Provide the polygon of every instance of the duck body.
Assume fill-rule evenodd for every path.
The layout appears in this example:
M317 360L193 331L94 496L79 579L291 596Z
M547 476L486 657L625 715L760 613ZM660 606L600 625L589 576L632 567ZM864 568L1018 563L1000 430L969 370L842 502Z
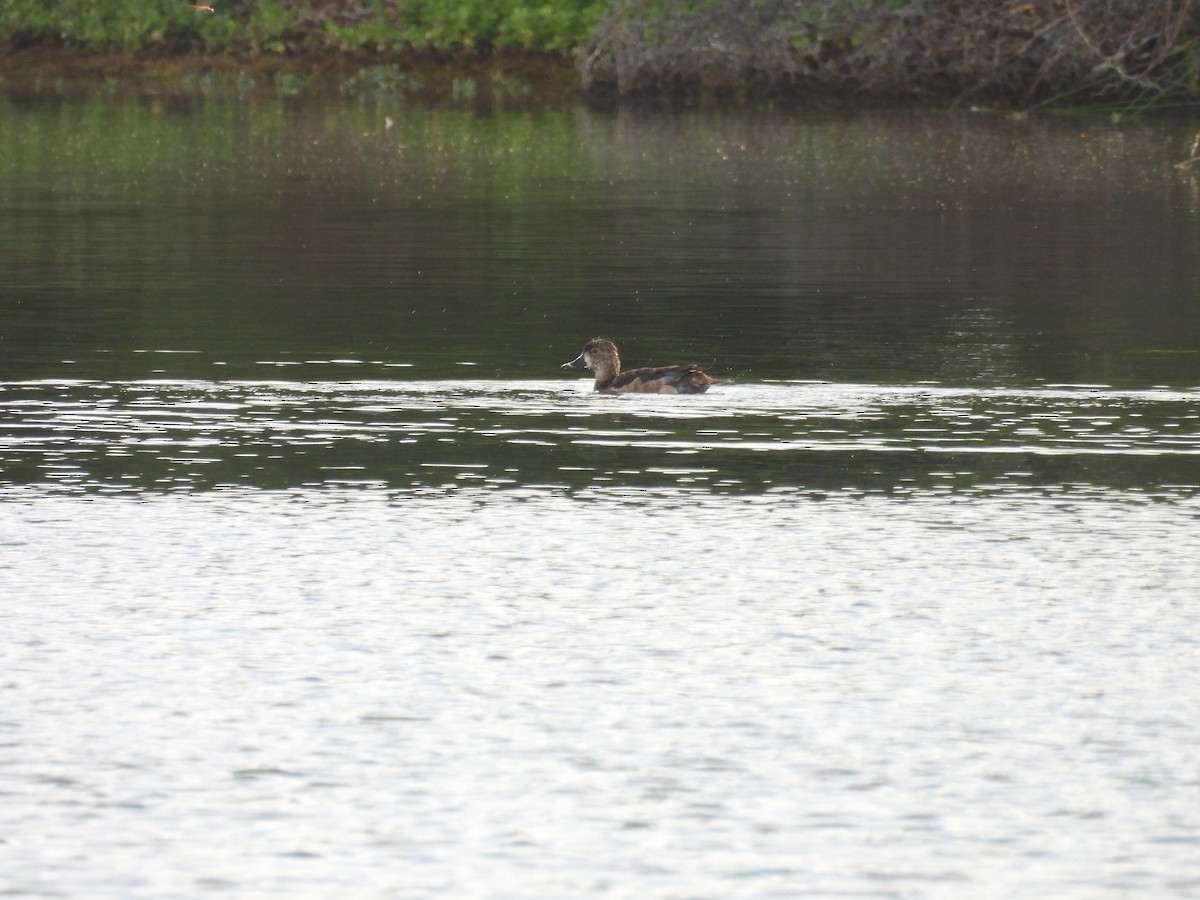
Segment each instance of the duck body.
M730 383L726 380L713 378L691 363L659 367L643 367L622 372L617 346L604 338L595 338L587 343L578 357L562 365L562 369L589 369L595 374L594 390L603 393L636 393L691 394L704 393L711 385Z

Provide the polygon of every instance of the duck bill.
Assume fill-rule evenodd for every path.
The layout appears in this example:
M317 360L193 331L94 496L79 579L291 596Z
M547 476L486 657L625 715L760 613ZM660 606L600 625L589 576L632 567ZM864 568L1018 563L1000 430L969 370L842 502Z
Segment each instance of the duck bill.
M582 352L578 357L564 364L559 368L576 370L586 368Z

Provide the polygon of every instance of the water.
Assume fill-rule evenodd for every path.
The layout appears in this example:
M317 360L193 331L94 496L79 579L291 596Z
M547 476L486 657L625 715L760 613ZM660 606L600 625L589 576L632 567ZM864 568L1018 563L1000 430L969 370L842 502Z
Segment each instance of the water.
M0 734L0 886L15 896L992 896L1192 896L1200 892L1197 585L1200 581L1200 265L1195 182L1175 168L1187 130L918 114L850 118L458 110L157 100L10 104L0 119ZM689 358L736 382L699 397L606 397L556 367L596 333L617 340L631 364Z
M721 386L700 397L597 396L586 379L552 381L250 381L21 382L5 385L0 405L7 427L6 472L10 480L32 487L99 495L355 484L390 492L477 488L497 491L495 503L514 489L556 491L584 497L594 490L660 491L701 489L715 495L791 491L816 497L837 494L989 496L995 494L1054 496L1069 492L1172 498L1192 497L1200 452L1200 392L1188 390L1125 390L1063 386L1034 389L987 389L782 382Z
M190 493L141 499L49 497L6 508L6 575L20 600L6 614L6 879L20 893L179 896L221 888L238 896L345 893L358 896L579 896L604 892L619 896L1185 895L1196 890L1195 553L1196 504L1053 498L800 500L793 497L573 497L532 491L497 502L481 492L397 496L356 487Z

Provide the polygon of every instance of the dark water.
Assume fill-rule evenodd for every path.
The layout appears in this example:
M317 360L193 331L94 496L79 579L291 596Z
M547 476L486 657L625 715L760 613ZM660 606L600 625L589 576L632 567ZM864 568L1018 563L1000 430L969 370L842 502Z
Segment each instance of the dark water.
M165 98L4 103L0 118L0 886L18 896L713 896L1187 896L1200 886L1200 736L1193 713L1200 698L1200 182L1180 168L1195 127L946 113L474 111L244 97L240 102ZM735 381L700 397L602 396L559 366L596 334L617 341L629 365L688 360Z
M952 113L811 120L807 115L601 114L578 110L477 115L459 111L348 106L109 104L96 102L6 109L0 121L0 244L3 248L3 378L10 381L70 374L76 378L275 378L277 362L298 363L289 380L327 378L310 360L363 359L362 378L537 378L551 375L595 333L618 341L631 364L687 358L743 380L798 378L885 384L1034 385L1051 382L1188 387L1200 385L1200 192L1194 176L1176 170L1191 133L1182 126L1127 127Z

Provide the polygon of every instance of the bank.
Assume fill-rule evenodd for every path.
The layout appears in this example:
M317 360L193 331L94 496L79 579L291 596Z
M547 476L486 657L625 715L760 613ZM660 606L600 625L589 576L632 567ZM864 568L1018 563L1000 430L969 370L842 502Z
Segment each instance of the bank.
M100 6L91 0L61 0L50 9L40 0L10 0L0 14L0 77L9 90L144 89L175 91L268 89L287 94L334 90L344 93L476 96L496 91L517 97L718 98L725 101L839 99L872 102L945 102L1005 107L1111 105L1130 109L1200 101L1200 0L964 0L960 3L724 0L666 3L656 0L344 0L316 4L302 0L129 0Z

